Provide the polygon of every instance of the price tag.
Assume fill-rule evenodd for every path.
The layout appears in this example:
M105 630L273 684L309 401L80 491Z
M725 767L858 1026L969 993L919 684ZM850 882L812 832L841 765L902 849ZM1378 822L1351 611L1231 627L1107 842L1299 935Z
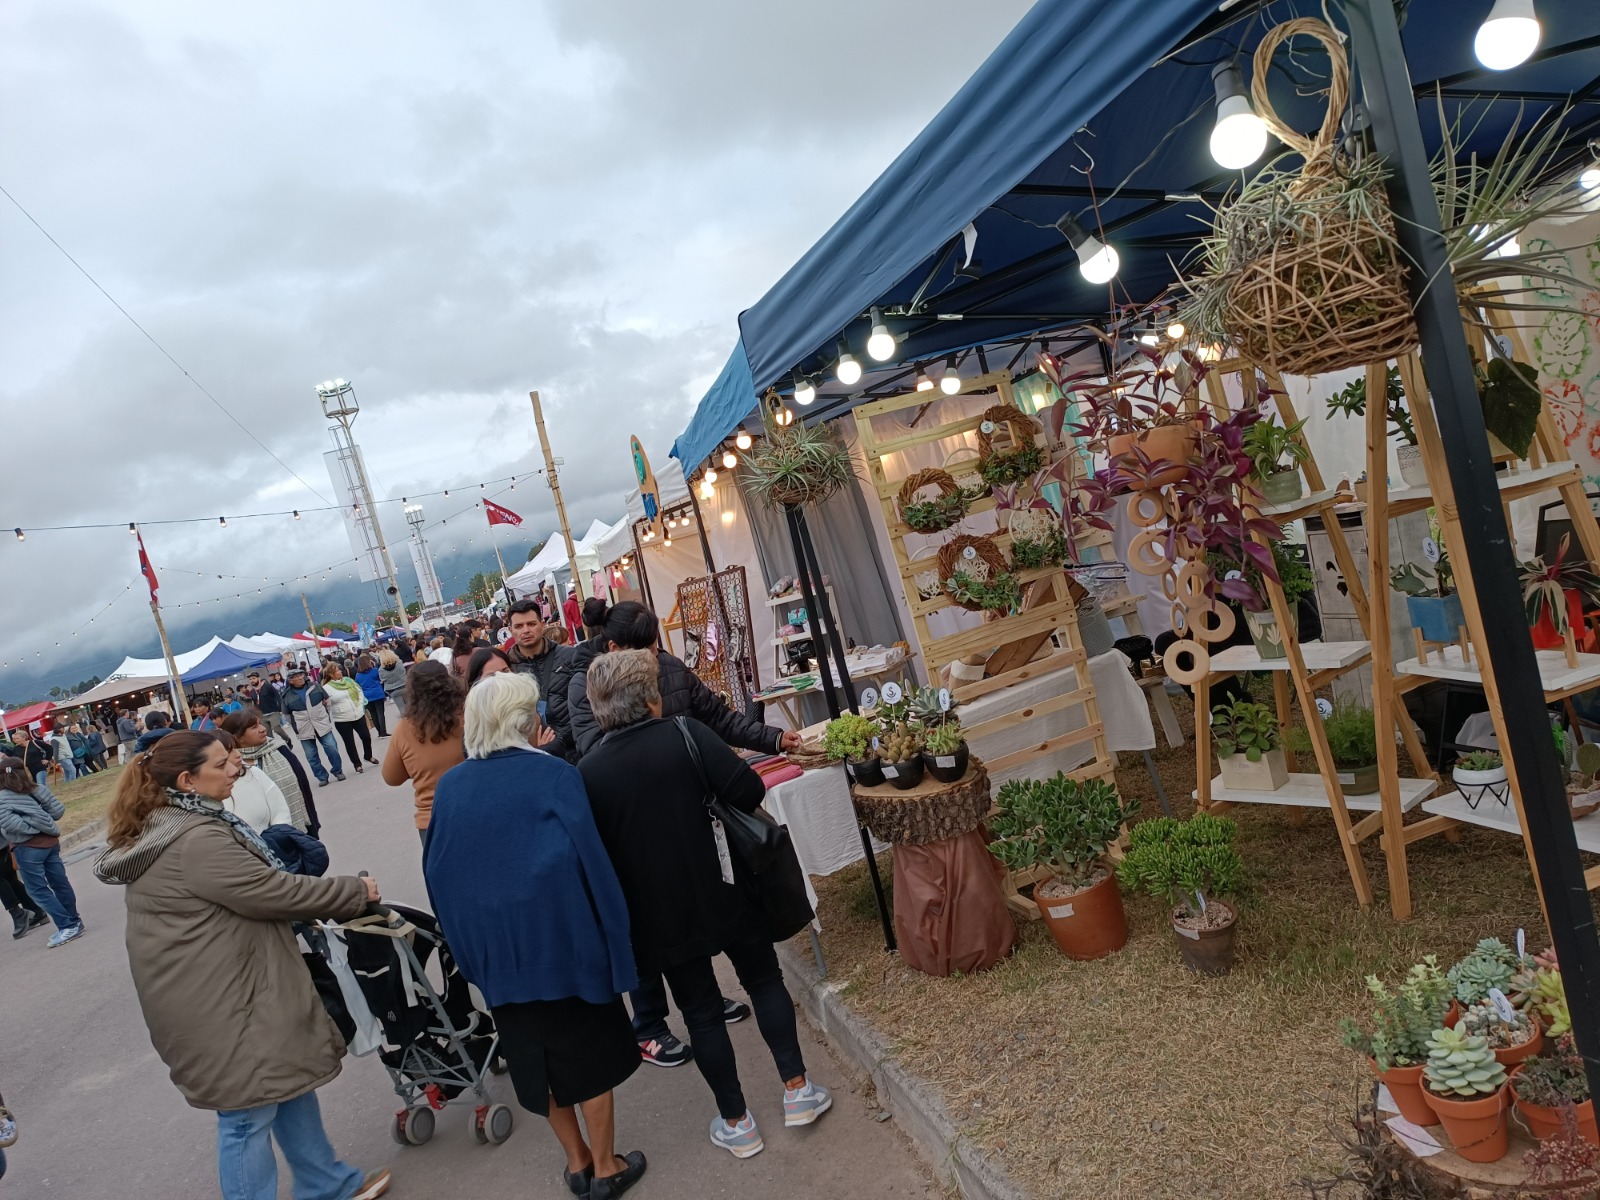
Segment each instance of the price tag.
M1526 957L1526 937L1524 928L1519 928L1516 932L1516 947L1518 958L1522 959Z
M994 421L984 420L980 426L980 430L986 435L990 435L994 433L996 429Z
M948 688L941 688L938 693L940 712L946 712L950 711L952 704L952 700L950 692Z
M978 555L975 547L971 546L966 546L962 552L964 560L972 561L977 559Z
M1242 572L1236 569L1226 573L1225 580L1235 580L1243 578Z
M1326 698L1318 697L1316 700L1316 705L1319 715L1325 719L1331 716L1334 710L1333 704Z
M1497 346L1502 356L1509 360L1514 357L1513 352L1514 348L1509 335L1496 335L1494 339Z
M871 739L871 747L876 753L880 748L880 741L879 737L875 736Z
M890 704L894 704L900 702L903 695L902 690L898 684L891 682L884 684L882 691L882 696L885 703Z
M1422 542L1422 552L1429 563L1437 563L1440 559L1440 550L1435 540L1430 537L1425 537Z
M1489 988L1488 996L1496 1011L1502 1020L1508 1023L1515 1022L1515 1011L1506 995L1498 988Z
M879 695L877 689L869 686L861 693L860 700L860 707L868 709L876 707L879 701Z

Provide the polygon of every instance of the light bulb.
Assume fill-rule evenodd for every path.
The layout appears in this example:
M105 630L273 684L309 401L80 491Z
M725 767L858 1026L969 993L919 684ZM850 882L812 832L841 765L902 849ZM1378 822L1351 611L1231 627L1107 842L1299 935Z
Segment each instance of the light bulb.
M668 529L676 527L677 521L675 517L669 517L666 523Z
M731 471L735 469L738 461L736 455L731 451L725 451L722 457L722 464L724 469Z
M735 444L738 449L742 451L748 451L753 444L753 440L750 434L746 431L741 429L737 434L735 438Z
M792 424L794 419L794 415L792 411L785 407L780 407L774 415L775 422L781 427L786 427Z
M17 542L25 541L24 531L19 527L14 530Z
M1213 343L1205 343L1198 348L1197 355L1201 361L1210 362L1220 361L1221 355L1221 348Z
M293 510L293 518L297 521L301 519L301 515L299 510Z
M1077 252L1079 260L1079 270L1085 280L1093 284L1108 283L1117 273L1120 263L1116 250L1086 232L1070 214L1065 214L1057 223L1057 228L1068 240Z
M725 510L721 515L721 520L724 525L730 525L734 523L735 515L732 510Z
M953 365L948 366L940 382L940 390L947 395L954 395L961 391L962 383L961 377Z
M915 379L915 391L920 392L933 390L935 385L927 373L925 368L919 365L917 371Z
M1166 332L1168 338L1174 341L1180 340L1184 336L1186 329L1182 322L1175 319L1168 324Z
M1583 189L1592 191L1600 189L1600 163L1583 171L1579 178L1580 185Z
M129 530L130 536L137 536L137 531L135 523L131 522L129 524Z
M718 477L717 471L713 468L708 466L704 473L704 480L709 483L715 483Z
M1505 239L1494 251L1494 255L1503 258L1514 257L1521 254L1520 243L1516 235L1512 234Z
M665 536L663 542L664 547L670 547L672 544L672 538L669 536Z
M815 401L817 394L816 384L807 376L796 374L795 379L795 384L793 392L794 400L801 405L809 405Z
M1152 329L1138 336L1139 343L1148 347L1153 347L1159 344L1160 338Z
M867 351L870 357L878 362L886 362L893 358L896 346L896 340L886 327L881 309L874 307L871 311L872 328L867 344Z
M1533 0L1496 0L1489 14L1478 30L1474 42L1474 51L1479 61L1490 70L1506 70L1524 63L1533 53L1540 42L1541 28L1534 9Z
M715 494L715 488L713 484L706 480L702 480L700 488L700 494L703 499L709 500L714 498Z
M852 386L858 382L862 375L862 365L846 350L840 356L836 366L836 374L839 381L846 386Z
M1246 92L1242 72L1235 63L1220 63L1213 70L1217 118L1209 141L1211 155L1219 165L1230 170L1245 168L1258 159L1265 150L1268 139L1268 130L1261 118L1254 113Z
M227 522L225 516L221 516L223 517L219 517L219 521L220 527L225 528L227 527Z

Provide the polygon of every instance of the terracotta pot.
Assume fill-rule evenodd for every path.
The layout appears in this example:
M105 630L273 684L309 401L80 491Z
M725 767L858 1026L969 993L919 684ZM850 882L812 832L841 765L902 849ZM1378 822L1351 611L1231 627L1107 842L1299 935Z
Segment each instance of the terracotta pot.
M955 783L965 775L968 767L970 754L966 743L962 742L951 755L938 755L924 749L922 756L927 773L942 783Z
M1535 649L1559 649L1565 645L1564 637L1556 633L1550 614L1546 611L1530 629ZM1577 641L1583 641L1584 626L1581 594L1574 590L1566 590L1564 594L1566 599L1567 619Z
M881 768L884 779L898 790L908 790L915 787L922 781L924 773L924 762L920 754L915 757L895 764L883 763Z
M1562 1112L1560 1108L1533 1104L1522 1099L1516 1092L1517 1079L1514 1075L1510 1084L1514 1100L1515 1109L1535 1138L1540 1141L1550 1140L1561 1135L1563 1128ZM1591 1098L1573 1107L1580 1135L1592 1145L1600 1146L1600 1127L1598 1127L1594 1102Z
M1422 1083L1422 1066L1394 1066L1387 1071L1379 1070L1375 1060L1369 1058L1369 1066L1376 1077L1386 1085L1402 1116L1413 1123L1422 1126L1432 1126L1439 1124L1439 1119L1427 1101Z
M857 762L846 762L846 770L855 782L863 786L877 786L885 782L880 761L875 755Z
M1171 912L1172 926L1177 938L1184 966L1199 974L1207 976L1219 976L1228 974L1234 962L1234 937L1237 915L1230 905L1218 900L1210 900L1210 906L1223 908L1228 915L1227 923L1217 928L1207 929L1195 929L1178 924L1178 917L1182 909L1174 908Z
M1128 940L1128 925L1124 906L1114 873L1108 871L1105 878L1088 888L1066 897L1040 896L1038 886L1034 891L1034 898L1049 929L1062 953L1070 958L1083 961L1098 959L1122 948Z
M1458 1023L1462 1014L1462 1009L1459 1001L1452 999L1451 1003L1444 1022L1445 1028L1454 1028Z
M1257 481L1264 500L1268 505L1277 506L1289 504L1301 498L1304 493L1302 477L1298 468L1292 467L1285 470L1273 471Z
M1437 1095L1424 1087L1424 1096L1442 1123L1456 1153L1469 1162L1486 1163L1498 1161L1507 1154L1509 1135L1507 1116L1511 1095L1506 1085L1490 1095L1471 1099L1453 1099Z
M1134 433L1110 435L1107 444L1108 454L1114 465L1130 455L1136 444L1150 460L1162 460L1172 463L1171 467L1154 472L1148 480L1141 485L1142 489L1154 489L1176 482L1186 474L1195 452L1197 437L1196 429L1187 423L1160 426Z
M1542 1029L1536 1023L1534 1036L1520 1045L1507 1048L1498 1048L1493 1051L1496 1060L1508 1069L1541 1052L1545 1041Z

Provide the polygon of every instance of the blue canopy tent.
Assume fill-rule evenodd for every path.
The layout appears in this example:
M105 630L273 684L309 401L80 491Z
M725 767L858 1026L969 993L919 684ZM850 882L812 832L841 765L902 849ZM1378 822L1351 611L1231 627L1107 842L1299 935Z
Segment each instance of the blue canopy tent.
M226 677L279 661L282 655L274 653L247 654L220 642L207 656L181 675L182 683L189 685Z
M1151 303L1169 289L1214 204L1239 175L1217 167L1207 145L1215 113L1212 66L1250 55L1266 28L1296 15L1322 16L1322 0L1246 0L1219 13L1215 0L1146 0L1132 22L1125 8L1095 0L1044 0L1034 7L937 116L843 216L739 321L741 340L671 452L690 471L753 411L757 395L769 385L788 391L792 371L819 375L834 363L841 340L866 364L867 310L881 306L898 341L895 361L848 389L826 374L810 417L836 413L864 399L905 388L918 362L946 358L977 347L1106 322L1114 305ZM1470 133L1466 150L1493 153L1513 124L1570 102L1566 141L1574 166L1600 128L1600 5L1591 0L1538 0L1544 40L1532 60L1507 72L1488 71L1473 58L1472 36L1489 0L1464 13L1460 0L1409 0L1403 36L1426 135L1437 145L1441 104L1447 122L1461 118ZM1055 226L1064 213L1117 247L1122 267L1111 288L1086 283L1075 268L1076 253ZM1307 131L1322 120L1322 97L1300 94L1294 62L1282 54L1269 90L1280 116ZM971 222L977 233L972 265L967 263L962 231ZM1295 47L1310 76L1318 73L1314 51Z

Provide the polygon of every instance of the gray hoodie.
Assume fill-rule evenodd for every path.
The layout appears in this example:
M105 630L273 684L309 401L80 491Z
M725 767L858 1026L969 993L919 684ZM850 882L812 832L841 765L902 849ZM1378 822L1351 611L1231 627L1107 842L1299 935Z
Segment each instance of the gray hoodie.
M36 836L59 837L60 831L55 822L65 814L64 805L42 784L30 794L0 788L0 837L10 844L21 844Z

